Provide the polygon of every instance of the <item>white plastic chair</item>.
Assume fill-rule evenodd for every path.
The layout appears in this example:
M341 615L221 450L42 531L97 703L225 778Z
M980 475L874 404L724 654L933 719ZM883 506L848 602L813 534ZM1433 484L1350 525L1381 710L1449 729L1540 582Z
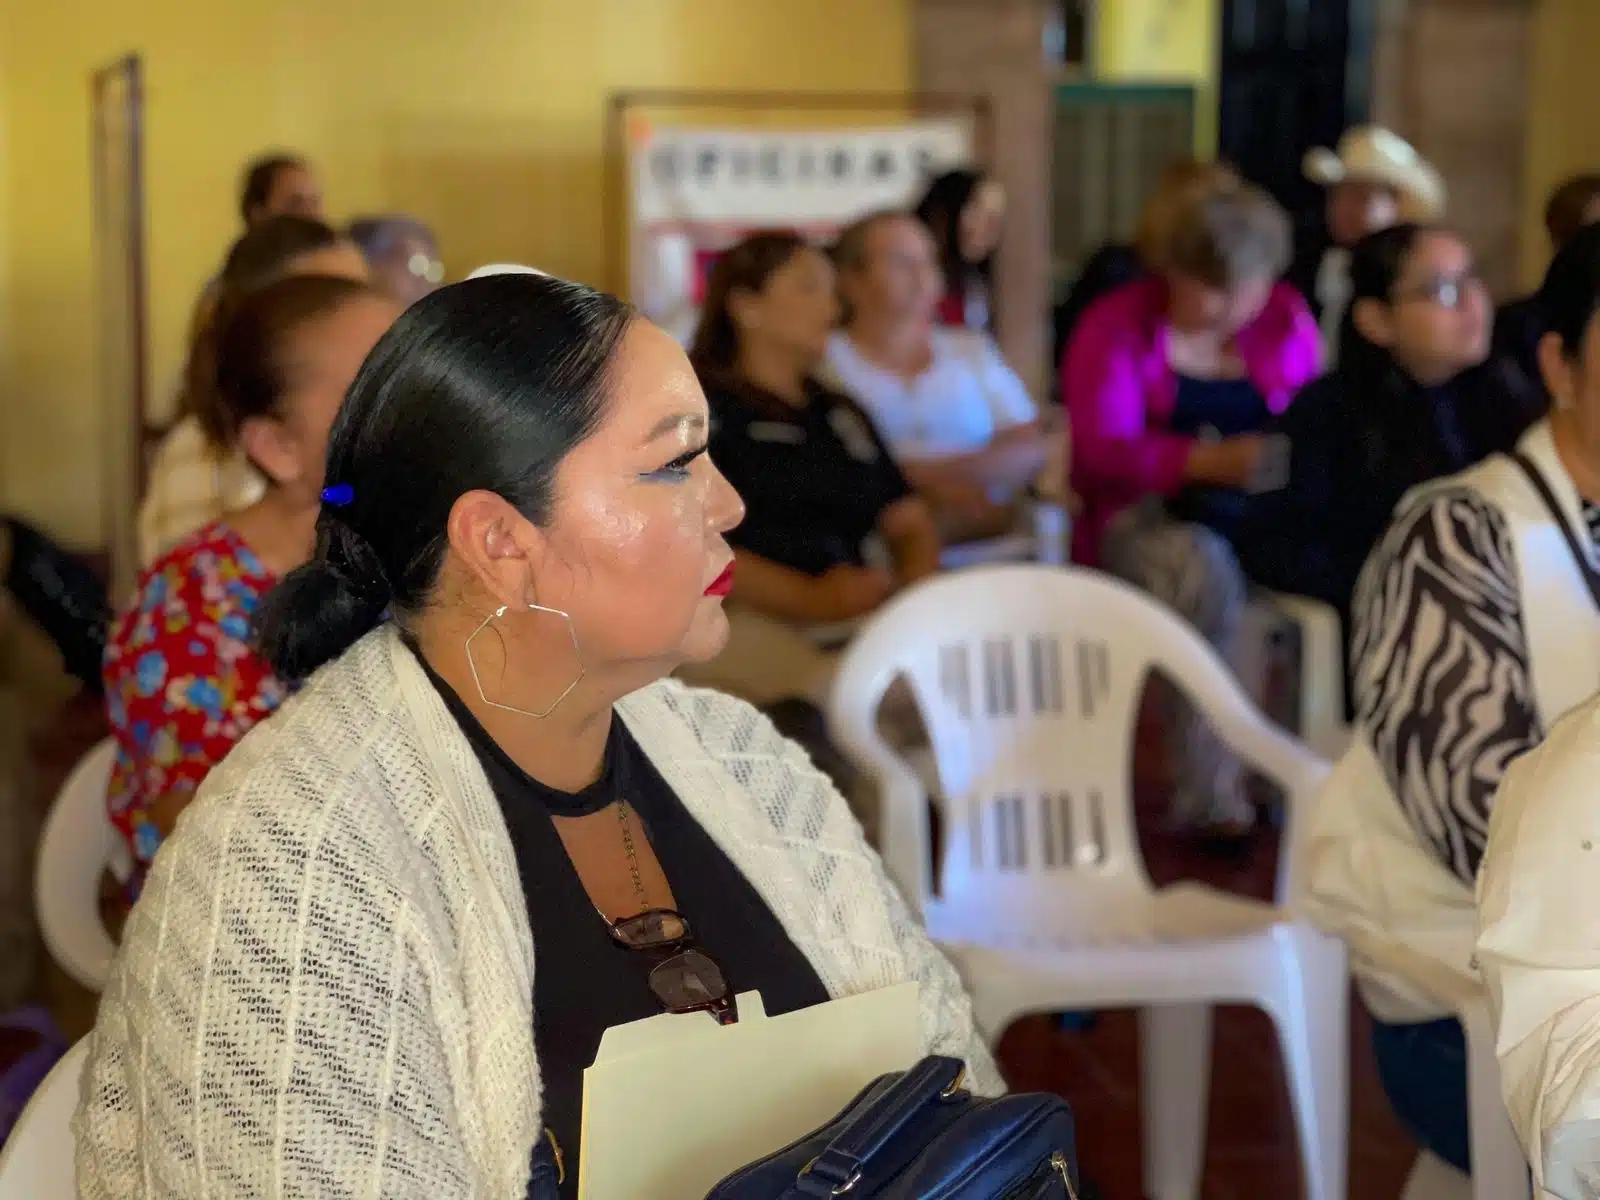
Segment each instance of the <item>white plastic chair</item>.
M108 819L106 808L107 789L115 756L115 743L106 738L76 765L47 816L38 846L34 896L42 935L51 956L75 981L98 993L108 979L116 947L101 918L99 902L102 872L109 867L118 878L126 879L131 867L126 845Z
M1450 994L1437 997L1453 1008L1465 1031L1468 1059L1468 1101L1472 1171L1470 1178L1426 1152L1420 1155L1402 1198L1406 1200L1530 1200L1532 1193L1529 1170L1503 1101L1493 1026L1485 997L1480 990L1455 985Z
M1468 1102L1472 1174L1470 1178L1426 1151L1419 1155L1401 1200L1529 1200L1532 1193L1528 1166L1503 1101L1494 1027L1484 991L1458 975L1387 940L1364 938L1359 945L1360 957L1405 980L1414 989L1457 1015L1465 1034L1468 1068Z
M83 1038L52 1068L27 1105L0 1151L0 1200L69 1200L76 1194L70 1122L79 1100L88 1041Z
M940 568L947 571L1005 563L1030 562L1063 566L1069 562L1072 518L1065 502L1040 497L1029 501L1024 527L1011 534L944 547L940 556ZM805 634L817 645L830 648L840 647L852 637L861 624L860 618L806 627ZM890 565L888 550L875 536L864 545L864 556L869 563L886 567Z
M985 1036L996 1039L1014 1019L1027 1013L1123 1006L1141 1008L1146 1193L1158 1200L1191 1200L1199 1195L1209 1077L1211 1005L1244 1001L1264 1008L1281 1033L1309 1200L1345 1200L1348 1106L1348 977L1344 947L1276 907L1189 883L1155 891L1144 868L1133 823L1129 758L1139 702L1149 668L1157 666L1198 704L1233 748L1284 786L1290 795L1279 880L1280 903L1297 890L1296 811L1313 800L1327 766L1256 712L1226 666L1184 622L1144 594L1094 571L1027 566L984 567L931 580L901 596L866 623L843 657L830 702L830 724L838 744L877 779L883 799L882 848L891 875L962 970ZM945 849L940 891L931 887L924 785L877 733L874 712L890 680L905 675L927 722L941 786Z
M1342 755L1349 743L1351 731L1345 719L1345 680L1343 640L1339 615L1327 604L1306 597L1268 592L1264 596L1275 612L1290 621L1298 628L1301 648L1298 726L1301 739L1320 756L1331 761Z
M947 570L1012 562L1034 562L1063 566L1070 558L1071 517L1064 503L1054 499L1034 498L1027 503L1023 526L1013 533L976 541L946 546L941 553L940 566Z

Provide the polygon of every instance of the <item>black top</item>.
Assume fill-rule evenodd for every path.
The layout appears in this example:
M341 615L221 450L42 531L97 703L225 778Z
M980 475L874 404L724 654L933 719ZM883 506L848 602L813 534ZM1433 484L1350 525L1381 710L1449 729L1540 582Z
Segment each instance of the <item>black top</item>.
M1360 383L1345 366L1305 387L1275 425L1290 441L1289 472L1283 489L1253 497L1234 544L1247 575L1262 586L1322 600L1337 609L1348 627L1352 593L1363 564L1389 525L1395 507L1406 492L1423 482L1460 471L1493 453L1510 450L1525 429L1542 415L1543 400L1511 364L1493 360L1438 387L1425 388L1394 370L1386 387Z
M702 378L711 411L710 455L746 503L747 518L727 536L733 546L814 576L840 565L862 565L861 548L885 509L909 495L912 490L868 416L854 401L813 381L806 381L807 403L798 407L750 385L722 375Z
M103 690L103 666L107 631L114 615L108 605L106 586L89 566L50 540L44 533L15 517L0 517L0 584L58 648L67 671L84 683L87 691L98 696ZM9 540L9 564L5 544Z
M1200 379L1179 375L1174 407L1170 419L1170 430L1175 434L1214 441L1263 430L1272 417L1264 399L1248 379ZM1172 517L1205 525L1231 539L1248 503L1244 491L1237 489L1192 484L1184 487L1166 505Z
M1540 288L1528 295L1501 305L1497 310L1492 328L1493 351L1497 356L1512 361L1531 383L1542 387L1542 376L1538 360L1538 345L1549 326L1542 297L1545 285L1542 281Z
M624 797L631 806L671 885L679 912L687 919L702 948L720 964L734 992L759 991L767 1014L779 1015L829 1000L816 972L745 877L687 811L650 762L618 716L613 717L601 779L578 794L565 793L542 784L517 766L483 729L453 690L424 663L424 668L474 750L501 807L515 855L537 953L534 1000L534 1038L543 1084L543 1120L562 1148L567 1178L559 1193L564 1199L577 1197L583 1073L594 1061L604 1029L657 1015L661 1010L647 986L648 957L616 947L575 871L550 818L597 812Z

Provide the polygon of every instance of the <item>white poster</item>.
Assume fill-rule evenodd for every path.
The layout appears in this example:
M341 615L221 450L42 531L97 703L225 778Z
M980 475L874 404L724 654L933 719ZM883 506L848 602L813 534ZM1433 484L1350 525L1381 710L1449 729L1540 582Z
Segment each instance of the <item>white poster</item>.
M876 127L805 131L636 126L629 150L631 298L645 315L686 342L692 334L709 267L724 250L750 232L765 229L789 229L822 244L853 220L877 209L912 206L934 174L970 163L973 154L971 120L963 117L920 120Z

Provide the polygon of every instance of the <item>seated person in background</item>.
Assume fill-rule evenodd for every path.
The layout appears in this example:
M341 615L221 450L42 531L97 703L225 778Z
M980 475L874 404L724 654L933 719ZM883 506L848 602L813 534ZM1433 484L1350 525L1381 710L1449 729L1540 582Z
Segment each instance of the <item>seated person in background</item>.
M109 638L104 671L108 718L119 748L108 794L111 820L129 841L141 871L206 774L250 728L270 714L284 699L284 686L251 647L250 620L258 601L279 577L309 558L322 481L325 446L334 414L365 356L396 315L392 305L357 281L321 276L287 277L229 303L219 314L212 381L214 412L268 482L260 501L201 528L157 559L142 575L132 606L116 620Z
M1544 413L1543 395L1511 365L1489 357L1489 299L1469 249L1457 235L1438 227L1401 224L1370 236L1354 247L1349 264L1353 299L1345 318L1338 367L1303 389L1275 427L1290 443L1286 486L1252 498L1234 545L1249 579L1267 588L1316 598L1337 609L1348 630L1350 601L1360 569L1388 525L1400 498L1419 483L1463 470L1492 453L1511 450L1527 427Z
M1401 221L1437 221L1444 212L1446 193L1441 177L1407 142L1380 126L1350 128L1341 138L1336 151L1317 147L1306 154L1303 171L1308 179L1328 189L1323 219L1302 231L1286 279L1299 290L1319 320L1326 362L1330 367L1337 357L1339 333L1350 298L1349 256L1353 247L1365 237Z
M957 975L906 908L834 787L766 719L739 700L665 679L685 661L715 655L726 635L718 579L742 505L704 453L708 410L682 349L615 299L548 276L502 275L448 286L408 308L362 368L331 439L316 557L277 589L260 617L261 647L283 679L311 679L211 777L151 871L99 1007L76 1120L76 1180L82 1199L353 1196L501 1200L527 1195L531 1161L565 1155L564 1200L578 1196L584 1076L607 1028L669 1012L708 1010L728 1018L737 992L758 991L773 1016L911 981L919 992L918 1051L962 1059L980 1096L1004 1091Z
M872 612L897 589L937 570L940 541L926 505L915 495L865 413L852 400L819 384L811 374L821 362L838 315L833 268L825 255L791 233L762 233L747 238L720 258L712 269L690 358L704 387L711 414L710 454L747 504L747 518L727 534L738 566L732 596L726 605L730 631L727 647L715 660L690 668L692 680L764 705L789 696L822 702L835 660L807 636L803 627L852 620ZM865 565L862 544L874 534L883 539L891 568Z
M443 280L444 271L435 237L427 226L412 217L393 215L355 219L348 227L347 235L361 250L368 263L373 284L403 308L435 290Z
M1554 410L1518 442L1522 462L1498 454L1455 477L1426 485L1407 499L1360 577L1354 601L1353 671L1358 733L1312 812L1307 861L1311 910L1320 924L1349 943L1362 994L1375 1018L1374 1041L1381 1078L1398 1116L1425 1147L1462 1170L1468 1169L1467 1067L1463 1032L1449 1008L1407 981L1439 979L1439 990L1476 985L1474 883L1479 874L1485 932L1476 957L1502 1008L1499 1040L1511 1111L1538 1171L1542 1139L1563 1124L1592 1054L1593 1029L1580 1029L1583 967L1596 965L1592 922L1595 870L1584 831L1593 827L1593 756L1575 749L1572 724L1557 729L1579 774L1542 795L1539 772L1515 772L1522 785L1495 797L1508 765L1538 743L1555 722L1593 695L1600 675L1600 619L1594 578L1600 510L1600 228L1592 226L1563 249L1550 273L1552 328L1540 351ZM1519 808L1500 811L1513 795Z
M215 309L284 275L319 275L364 281L368 276L367 265L356 246L319 221L296 216L280 216L259 221L233 245L195 336L191 339L179 404L179 419L154 453L137 523L140 564L148 567L159 555L193 531L231 511L257 502L266 483L239 447L228 440L221 414L211 410Z
M1145 201L1134 243L1108 241L1095 250L1083 264L1072 286L1054 313L1054 360L1060 365L1079 320L1094 302L1127 283L1144 277L1149 272L1139 253L1138 246L1152 244L1155 236L1148 231L1163 227L1170 219L1167 213L1183 206L1188 192L1209 187L1219 180L1238 181L1238 175L1224 163L1181 159L1166 166Z
M990 331L993 325L993 263L1004 229L1007 193L997 179L971 170L952 170L935 177L914 210L915 216L926 226L937 248L946 290L937 312L940 325Z
M1015 523L1015 505L1046 466L1050 440L1032 400L989 336L977 330L937 328L935 318L943 285L932 237L921 223L908 214L888 210L867 217L843 231L834 252L845 311L844 327L831 338L827 350L828 381L862 404L912 484L928 503L947 541L959 541L1006 532Z
M319 179L312 165L300 155L278 151L259 156L247 164L240 177L237 206L246 233L258 225L278 217L295 217L319 223L324 222L323 195ZM199 334L216 305L221 273L207 281L191 315L188 330L188 340L191 344Z
M1303 302L1288 284L1275 283L1289 255L1289 221L1273 200L1226 171L1189 188L1145 228L1141 256L1156 275L1126 285L1089 307L1069 346L1061 377L1073 438L1072 484L1084 507L1074 531L1074 560L1101 566L1172 606L1227 658L1235 656L1246 587L1230 540L1246 505L1246 491L1270 467L1262 431L1319 368L1318 332ZM1171 816L1175 824L1229 838L1247 833L1254 819L1239 764L1186 702L1174 697L1166 724L1176 785Z
M294 153L274 152L254 159L246 166L240 181L239 211L247 229L275 216L293 216L320 221L325 218L321 184L313 167L304 157Z
M1548 327L1536 290L1533 294L1503 304L1494 316L1493 343L1495 353L1514 361L1530 379L1539 379L1538 346ZM1581 174L1565 181L1550 196L1544 214L1545 225L1553 252L1558 252L1583 226L1600 221L1600 174Z

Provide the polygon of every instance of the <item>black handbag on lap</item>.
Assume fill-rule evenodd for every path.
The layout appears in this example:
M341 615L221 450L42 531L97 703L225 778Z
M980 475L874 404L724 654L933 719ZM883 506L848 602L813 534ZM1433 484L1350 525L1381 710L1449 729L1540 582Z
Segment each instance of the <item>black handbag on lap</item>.
M963 1089L964 1067L956 1058L929 1056L908 1072L880 1077L826 1125L785 1148L728 1176L709 1193L705 1200L817 1200L842 1197L861 1200L1080 1200L1072 1115L1063 1099L1036 1093L979 1100Z

